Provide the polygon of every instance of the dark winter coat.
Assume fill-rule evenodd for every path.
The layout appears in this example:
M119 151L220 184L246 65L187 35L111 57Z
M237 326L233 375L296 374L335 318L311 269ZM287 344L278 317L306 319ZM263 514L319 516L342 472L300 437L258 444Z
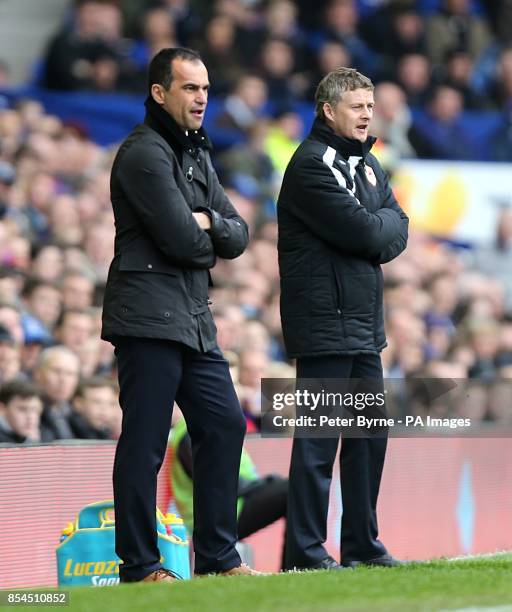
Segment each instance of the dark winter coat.
M405 249L408 233L408 219L395 200L384 172L370 150L375 140L369 137L365 143L337 136L323 121L317 119L309 136L297 149L286 170L278 202L279 239L278 243L281 284L281 316L285 343L290 358L323 355L349 355L378 353L386 344L383 319L383 279L380 265L394 258Z
M19 444L24 443L28 440L26 437L16 433L12 430L4 429L0 424L0 444L8 443L9 444Z
M208 351L216 346L215 326L208 306L209 270L214 266L216 257L231 259L241 254L248 243L248 228L224 193L211 162L209 151L210 143L203 130L186 134L165 111L150 98L146 103L148 111L144 124L137 126L120 147L113 165L111 180L111 196L116 226L115 253L109 272L104 300L102 338L114 342L118 336L148 337L177 341L197 350ZM192 211L203 211L210 215L213 225L208 232L201 229L192 215Z
M111 439L110 431L105 428L100 429L95 427L82 415L73 410L72 411L69 417L69 422L75 438L80 439L105 440Z

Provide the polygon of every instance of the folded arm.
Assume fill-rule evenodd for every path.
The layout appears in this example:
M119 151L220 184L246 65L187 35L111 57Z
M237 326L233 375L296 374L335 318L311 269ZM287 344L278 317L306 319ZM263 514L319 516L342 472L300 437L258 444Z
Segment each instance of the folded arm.
M125 152L119 164L118 175L123 190L137 216L146 230L162 253L178 265L200 268L211 268L215 262L215 253L211 237L201 229L175 181L167 155L162 147L156 146L140 148L133 146Z
M210 209L204 207L197 209L209 215L211 222L211 226L209 230L216 256L226 259L233 259L239 256L246 248L249 240L247 224L238 214L234 207L226 195L219 181L208 154L206 160L212 175L212 205Z
M378 254L376 258L376 263L383 264L392 260L405 250L407 244L409 220L407 216L398 203L386 178L385 180L384 197L382 208L388 208L397 212L400 218L400 228L399 235Z
M401 223L399 213L388 206L372 213L362 206L352 192L342 185L331 169L320 157L313 157L299 160L295 166L289 169L294 173L285 180L294 181L291 187L292 197L282 203L319 237L333 247L353 255L370 258L376 256L400 235Z

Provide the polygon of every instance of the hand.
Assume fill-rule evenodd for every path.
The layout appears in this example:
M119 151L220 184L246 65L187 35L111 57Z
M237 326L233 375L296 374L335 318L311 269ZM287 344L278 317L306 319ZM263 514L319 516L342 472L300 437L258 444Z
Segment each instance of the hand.
M201 229L205 230L209 230L211 227L211 220L210 216L206 213L202 212L193 212L192 214Z

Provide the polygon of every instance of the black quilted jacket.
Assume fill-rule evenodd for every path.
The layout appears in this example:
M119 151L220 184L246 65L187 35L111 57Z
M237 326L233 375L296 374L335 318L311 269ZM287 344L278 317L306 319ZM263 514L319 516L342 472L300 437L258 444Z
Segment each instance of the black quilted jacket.
M281 284L281 315L285 344L290 357L369 354L380 352L386 345L383 317L383 278L380 264L390 261L405 249L408 235L408 218L398 204L390 188L384 171L370 151L375 139L369 138L365 143L337 136L327 125L317 118L310 134L296 151L286 170L278 202L279 239L278 243Z

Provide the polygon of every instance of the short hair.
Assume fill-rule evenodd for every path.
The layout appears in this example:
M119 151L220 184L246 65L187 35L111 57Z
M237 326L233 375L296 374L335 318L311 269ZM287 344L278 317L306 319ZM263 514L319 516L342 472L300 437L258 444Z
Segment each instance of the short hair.
M315 94L315 99L316 107L315 111L318 118L325 119L323 108L324 103L328 103L334 108L340 100L343 93L347 91L353 91L357 89L366 89L372 91L374 90L374 85L370 79L356 70L357 69L342 67L329 73L322 79L317 87Z
M14 311L21 315L22 311L20 307L15 303L10 301L0 301L0 309L2 309L6 308Z
M197 51L184 47L176 47L172 48L165 48L158 52L153 58L150 63L148 71L148 94L151 95L151 89L153 84L159 84L163 86L165 90L168 90L173 80L172 63L174 59L178 59L187 60L193 62L202 62L202 58Z
M92 377L84 379L80 381L75 393L74 397L84 397L87 389L110 388L116 395L119 391L118 387L115 381L109 378L101 376L92 376Z
M0 279L9 278L19 278L20 276L25 279L26 275L23 271L22 271L18 269L14 269L6 266L0 266ZM1 59L0 62L1 64Z
M39 386L38 386L31 381L18 379L7 382L0 388L0 402L6 406L13 398L18 397L25 399L35 397L42 398L42 392Z
M91 3L96 4L111 5L118 8L120 3L119 0L75 0L75 2L76 8L80 8L81 6L86 5Z
M76 268L68 269L61 275L59 286L61 289L67 279L73 278L77 278L86 279L94 288L95 280L91 274L84 271Z
M55 325L55 328L58 329L62 327L68 315L82 315L87 316L92 319L93 315L90 308L81 309L83 308L69 308L67 309L63 309L60 314Z
M79 375L81 361L77 354L70 349L63 345L56 345L43 350L38 357L34 369L35 372L43 370L47 368L55 356L63 355L67 358L76 360L78 367L77 375Z
M53 289L54 290L60 292L59 288L55 282L43 280L39 278L35 277L28 277L23 288L22 293L23 297L29 298L32 297L33 293L41 287Z

